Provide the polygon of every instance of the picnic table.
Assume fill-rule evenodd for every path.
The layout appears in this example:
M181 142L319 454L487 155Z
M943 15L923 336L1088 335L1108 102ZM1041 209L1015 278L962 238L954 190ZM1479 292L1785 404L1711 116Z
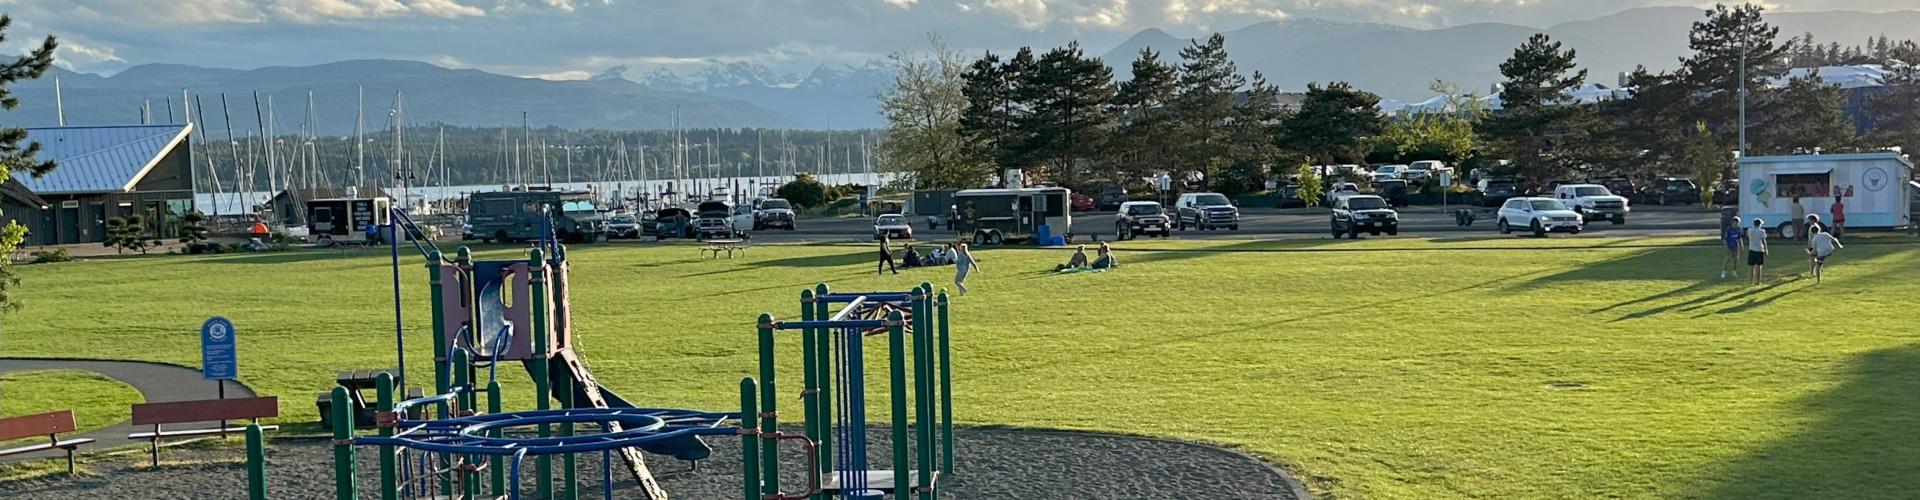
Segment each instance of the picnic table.
M704 241L704 246L700 249L703 255L711 253L713 258L717 259L721 252L725 252L730 260L733 258L733 254L737 251L743 253L751 246L745 239L710 239Z

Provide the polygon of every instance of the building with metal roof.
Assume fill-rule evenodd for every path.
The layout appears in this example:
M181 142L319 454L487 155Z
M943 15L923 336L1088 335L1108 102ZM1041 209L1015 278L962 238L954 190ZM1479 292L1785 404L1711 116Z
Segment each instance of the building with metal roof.
M42 176L16 175L23 186L46 202L37 224L29 224L29 244L60 244L102 242L107 219L140 215L153 236L164 240L177 237L180 218L193 208L193 152L188 139L194 131L190 124L167 125L90 126L27 128L27 140L40 144L38 159L55 161L56 169Z

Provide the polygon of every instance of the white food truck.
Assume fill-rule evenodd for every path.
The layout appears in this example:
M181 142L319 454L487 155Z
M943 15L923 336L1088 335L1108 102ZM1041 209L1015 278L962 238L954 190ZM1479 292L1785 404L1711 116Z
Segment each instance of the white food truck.
M1792 209L1793 198L1798 197L1807 214L1817 214L1826 222L1836 196L1845 201L1846 229L1909 227L1912 223L1912 162L1897 152L1875 152L1871 153L1754 157L1739 159L1739 213L1748 225L1756 217L1764 219L1765 225L1783 237L1793 238Z

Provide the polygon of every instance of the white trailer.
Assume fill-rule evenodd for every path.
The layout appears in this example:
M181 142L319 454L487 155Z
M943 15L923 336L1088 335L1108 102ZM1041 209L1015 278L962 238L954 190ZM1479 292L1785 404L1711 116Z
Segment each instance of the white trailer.
M1847 229L1874 228L1903 228L1912 225L1912 162L1895 151L1874 153L1754 157L1739 159L1739 212L1747 224L1757 217L1783 237L1793 237L1792 204L1796 196L1808 214L1818 214L1825 222L1836 197L1844 199Z

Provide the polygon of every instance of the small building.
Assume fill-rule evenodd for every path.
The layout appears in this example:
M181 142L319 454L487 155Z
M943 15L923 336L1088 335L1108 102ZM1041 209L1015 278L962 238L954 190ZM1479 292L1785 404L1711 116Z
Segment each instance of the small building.
M64 244L102 242L107 219L140 215L153 236L163 239L178 237L179 219L194 208L193 152L186 146L194 127L185 124L163 125L93 126L27 128L27 140L40 144L38 159L56 161L56 168L42 177L15 174L23 186L46 203L40 224L28 226L35 244Z
M22 245L44 245L49 243L44 240L52 234L47 231L36 231L35 228L48 227L51 214L45 201L26 188L16 177L0 185L0 228L11 222L16 222L29 229Z

